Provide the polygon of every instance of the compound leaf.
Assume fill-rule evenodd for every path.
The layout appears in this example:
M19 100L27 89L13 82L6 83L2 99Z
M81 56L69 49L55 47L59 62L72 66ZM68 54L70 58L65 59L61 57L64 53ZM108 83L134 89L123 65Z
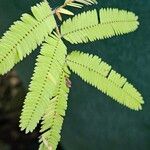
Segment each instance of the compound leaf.
M32 79L31 83L29 87L29 91L26 97L23 108L23 111L21 115L20 126L22 130L26 129L26 133L30 131L31 132L33 131L44 113L46 109L50 99L54 96L55 89L59 81L60 76L62 68L62 66L65 62L66 52L66 48L60 38L53 35L50 36L52 37L48 37L46 41L48 43L44 43L42 48L41 50L41 54L38 56L36 65Z
M67 102L69 90L69 88L66 83L66 81L69 77L69 73L70 74L66 66L65 66L60 77L58 85L56 89L56 96L50 100L47 111L46 112L43 118L42 126L41 128L41 132L45 132L41 135L40 142L42 142L39 149L42 150L47 150L48 148L54 150L57 148L58 143L60 140L60 133L62 128L63 120L63 116L65 116L65 111L67 108Z
M9 29L0 40L0 74L4 74L12 68L17 63L32 52L32 50L36 49L38 45L40 45L45 39L51 31L55 28L56 24L51 9L48 4L47 2L43 2L31 8L32 14L33 12L34 17L28 14L23 14L20 21L16 21Z
M142 106L141 106L144 102L142 97L140 93L129 83L128 84L127 79L122 76L110 68L112 67L103 61L97 56L90 55L85 53L81 53L76 51L73 51L67 58L67 62L71 70L77 74L85 81L90 84L94 86L107 95L111 97L118 102L132 109L137 110L141 110L142 108Z
M63 38L67 40L73 44L82 43L86 43L89 41L96 41L94 40L109 38L113 36L127 33L135 31L137 29L138 25L139 24L137 20L138 18L134 13L123 10L121 10L108 8L106 9L100 9L99 14L98 14L96 10L85 12L75 16L71 19L66 20L62 25L61 28L61 33L63 37ZM100 22L99 20L100 17Z

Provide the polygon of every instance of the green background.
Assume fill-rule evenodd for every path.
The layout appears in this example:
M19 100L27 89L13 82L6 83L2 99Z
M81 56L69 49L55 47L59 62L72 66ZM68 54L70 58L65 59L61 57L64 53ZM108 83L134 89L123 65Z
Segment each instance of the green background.
M84 7L84 11L94 8L110 7L129 10L135 12L139 17L140 24L139 29L135 32L127 35L116 37L110 39L94 42L90 44L70 45L68 42L69 51L76 49L98 55L111 65L117 71L128 78L128 80L140 90L145 100L145 104L142 111L136 112L130 110L113 101L113 100L92 87L83 82L80 78L73 74L71 77L72 83L71 91L69 97L67 115L64 123L61 142L65 150L142 150L150 150L150 66L150 17L150 0L99 0L99 4L91 7ZM1 36L15 20L19 19L19 18L23 12L29 12L31 6L40 1L38 0L0 0L0 32ZM26 58L23 62L15 67L27 88L33 70L35 59L32 59L37 55L38 49L30 57ZM61 0L49 0L52 8L64 2ZM73 10L76 14L81 11Z

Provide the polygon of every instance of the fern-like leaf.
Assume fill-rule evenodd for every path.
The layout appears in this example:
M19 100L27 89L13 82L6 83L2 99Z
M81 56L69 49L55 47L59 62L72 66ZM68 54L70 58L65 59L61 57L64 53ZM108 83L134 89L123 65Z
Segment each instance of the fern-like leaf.
M138 18L134 13L123 10L121 10L108 8L106 9L101 9L98 14L96 10L85 12L81 14L77 15L71 19L66 20L61 27L61 33L63 37L67 40L72 43L80 43L84 42L93 41L99 39L109 38L113 36L127 33L131 32L137 29L138 25L139 24L137 20ZM99 22L99 18L100 16L100 20Z
M49 102L49 99L53 97L57 83L58 83L60 74L61 74L62 66L64 64L66 55L66 48L65 46L59 37L54 36L54 35L50 37L48 37L46 41L48 42L43 45L43 46L41 50L41 55L39 55L37 60L36 67L34 71L34 75L33 75L31 83L29 87L29 91L26 97L25 102L23 107L23 111L21 115L20 126L22 130L26 129L26 133L30 131L32 132L41 118L45 111Z
M46 150L51 147L52 150L54 150L56 149L61 136L60 135L61 130L63 122L63 116L65 116L65 111L67 108L67 100L69 91L69 87L67 87L66 82L66 78L69 78L69 74L70 74L66 66L65 67L65 73L63 69L61 74L59 83L57 87L56 94L56 96L52 99L51 99L46 112L43 118L42 126L41 128L41 132L44 132L41 137L40 142L42 142L39 149L42 150Z
M32 50L36 49L38 45L40 45L56 25L51 9L48 4L49 3L43 2L31 8L34 17L26 13L22 15L21 20L22 21L16 21L9 29L0 40L0 74L4 74L8 71L17 63L29 54Z
M85 81L96 87L100 90L114 99L118 102L132 109L136 110L140 110L142 109L141 104L145 103L144 102L143 99L141 95L131 84L127 82L126 78L122 77L121 75L117 73L113 70L111 68L108 64L104 62L99 58L96 56L91 55L83 53L78 52L74 51L76 52L72 52L67 58L67 62L71 70L73 71L77 74Z

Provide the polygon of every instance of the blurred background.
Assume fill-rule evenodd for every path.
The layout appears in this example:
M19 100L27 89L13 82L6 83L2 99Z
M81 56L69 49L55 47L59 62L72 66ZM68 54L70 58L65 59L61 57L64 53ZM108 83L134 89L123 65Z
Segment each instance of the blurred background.
M69 52L75 49L97 55L112 66L117 71L126 77L127 77L129 82L133 83L142 94L145 100L145 104L142 111L136 112L130 110L120 105L105 95L94 88L83 82L80 78L73 74L71 75L72 87L69 97L67 114L64 122L61 141L58 148L60 150L138 150L150 150L150 24L150 0L144 0L98 0L99 4L94 6L86 6L81 10L73 10L76 14L82 11L86 11L93 8L111 7L115 8L124 9L135 12L139 17L140 25L137 31L124 36L114 37L110 39L94 42L90 44L71 45L66 43L69 48ZM38 150L38 128L31 134L25 135L24 132L20 132L19 127L19 117L23 102L33 70L36 57L40 49L37 49L33 54L28 57L7 74L0 77L0 150ZM19 19L22 13L26 12L30 12L30 7L41 1L39 0L0 0L0 33L1 37L3 34L13 22ZM48 0L53 9L64 2L64 0Z

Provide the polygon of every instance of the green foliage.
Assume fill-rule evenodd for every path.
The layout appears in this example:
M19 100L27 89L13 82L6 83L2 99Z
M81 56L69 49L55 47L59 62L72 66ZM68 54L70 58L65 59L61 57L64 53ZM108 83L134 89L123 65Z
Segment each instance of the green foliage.
M53 148L51 149L56 149L57 147L58 142L60 139L60 132L62 127L63 121L63 116L65 116L65 111L67 108L67 100L69 91L69 87L67 87L66 82L67 78L69 78L69 73L70 75L68 68L67 70L67 66L66 65L62 72L60 76L59 82L56 89L56 96L50 100L47 111L46 112L43 118L42 126L41 128L41 132L44 132L41 137L40 142L42 142L44 138L44 140L49 144L47 145L43 142L40 146L40 150L46 150L49 145Z
M42 44L41 50L38 56L36 65L25 101L20 119L20 128L28 133L33 131L41 119L42 120L40 134L41 132L40 143L40 150L55 150L60 139L60 134L65 114L65 110L67 109L67 102L69 90L71 86L71 82L69 79L70 73L68 67L85 81L96 87L100 90L114 99L118 102L134 110L141 110L144 102L141 95L124 77L112 70L110 66L104 62L99 57L74 51L67 56L67 49L61 38L63 38L72 43L79 43L93 41L131 32L137 29L138 25L137 17L131 12L115 9L101 9L98 14L96 10L85 12L65 21L60 28L60 32L55 20L53 13L57 15L60 20L62 19L60 13L73 14L63 7L70 6L80 8L84 5L82 4L89 5L97 2L94 0L66 0L64 5L52 11L47 2L47 0L31 8L34 17L24 13L20 21L15 22L5 34L0 41L0 74L4 74L12 68L17 63L32 52L38 46ZM56 32L51 33L55 27Z
M42 2L38 5L31 8L34 17L28 14L23 14L20 21L16 21L9 29L0 40L0 74L4 74L8 71L17 63L32 52L32 50L36 49L38 45L40 45L45 39L51 31L55 28L56 24L54 18L52 14L51 9L47 3Z
M83 80L87 82L96 87L107 95L108 95L120 103L132 109L136 110L140 110L142 109L141 104L145 103L144 102L142 98L140 93L129 83L128 83L126 78L122 77L121 75L117 73L113 70L111 68L108 64L104 62L97 56L95 56L87 54L74 51L67 57L67 63L72 71L79 75Z
M98 39L102 39L109 38L115 35L118 35L128 33L133 31L137 29L138 25L139 24L137 20L138 18L134 13L116 9L106 8L108 9L101 9L98 14L97 11L98 10L94 10L82 13L82 14L77 15L71 19L69 19L63 23L63 24L61 27L61 33L65 39L72 43L86 43L89 41L94 41ZM100 21L99 19L100 16ZM71 27L73 28L68 28Z
M26 129L26 132L32 132L43 115L48 104L50 99L54 96L55 89L58 83L59 77L61 73L62 69L62 65L65 63L66 49L65 45L62 42L60 38L53 36L52 37L48 37L46 41L48 43L44 43L42 48L41 49L41 53L38 57L36 65L32 79L31 83L29 87L29 91L26 97L23 110L21 117L21 122L20 126L22 130Z

